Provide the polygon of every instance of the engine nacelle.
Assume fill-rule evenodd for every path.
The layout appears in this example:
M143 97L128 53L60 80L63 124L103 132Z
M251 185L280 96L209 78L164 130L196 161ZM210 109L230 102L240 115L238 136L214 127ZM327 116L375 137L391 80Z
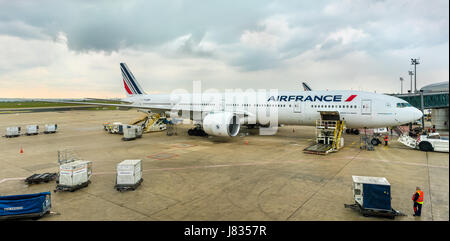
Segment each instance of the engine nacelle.
M213 113L209 114L204 118L203 123L203 129L207 134L215 136L226 136L231 137L236 136L239 132L240 126L240 122L239 117L232 113L226 112L219 112L217 113Z

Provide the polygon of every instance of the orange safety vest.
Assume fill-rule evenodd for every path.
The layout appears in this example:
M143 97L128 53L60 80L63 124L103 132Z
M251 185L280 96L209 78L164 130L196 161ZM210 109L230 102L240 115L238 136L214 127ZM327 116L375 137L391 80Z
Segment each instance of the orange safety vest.
M422 204L423 204L423 197L424 195L422 191L420 190L417 191L417 192L413 194L412 199L414 202L414 197L416 193L419 193L419 196L417 200L416 201L417 203Z

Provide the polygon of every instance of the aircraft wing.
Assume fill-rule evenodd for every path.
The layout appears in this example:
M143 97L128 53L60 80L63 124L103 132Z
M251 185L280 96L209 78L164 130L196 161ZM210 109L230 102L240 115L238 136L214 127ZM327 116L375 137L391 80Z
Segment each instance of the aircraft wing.
M78 104L84 105L103 106L111 106L115 107L132 108L144 109L148 109L156 111L164 111L171 110L166 107L150 106L141 105L131 104L115 104L109 103L89 102L69 101L64 101L46 100L42 100L42 101L55 103L59 103Z
M133 102L126 101L119 99L121 100L108 99L92 98L85 98L86 100L95 101L114 101L127 103L131 103Z
M107 103L91 102L69 101L63 101L47 100L43 100L41 101L56 103L60 103L79 104L83 105L102 106L109 106L118 107L129 108L146 109L150 110L153 112L159 112L172 111L173 109L166 106L158 105L150 105L128 104L117 104ZM232 110L234 111L229 111L238 115L243 116L254 116L254 114L245 110ZM181 110L191 111L192 110L188 109L181 108ZM203 111L198 111L194 110L194 112L201 112Z

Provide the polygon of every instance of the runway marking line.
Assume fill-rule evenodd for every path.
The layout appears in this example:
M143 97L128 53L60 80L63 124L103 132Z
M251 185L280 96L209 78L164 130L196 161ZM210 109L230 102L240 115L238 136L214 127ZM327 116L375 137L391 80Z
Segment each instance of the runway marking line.
M159 160L163 160L173 158L178 156L177 154L171 153L161 152L163 153L158 153L151 155L147 156L147 158L150 158Z
M7 178L0 180L0 184L4 182L16 180L24 180L27 178L23 177L19 177L21 178Z
M177 148L186 148L198 146L194 144L180 143L179 143L177 144L172 145L172 147Z

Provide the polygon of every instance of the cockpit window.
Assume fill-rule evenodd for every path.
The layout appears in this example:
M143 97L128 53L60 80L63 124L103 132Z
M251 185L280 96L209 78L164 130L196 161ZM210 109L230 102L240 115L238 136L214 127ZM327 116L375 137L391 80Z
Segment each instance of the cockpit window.
M396 107L397 105L397 108L411 107L411 104L407 103L397 103Z

